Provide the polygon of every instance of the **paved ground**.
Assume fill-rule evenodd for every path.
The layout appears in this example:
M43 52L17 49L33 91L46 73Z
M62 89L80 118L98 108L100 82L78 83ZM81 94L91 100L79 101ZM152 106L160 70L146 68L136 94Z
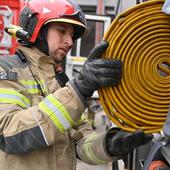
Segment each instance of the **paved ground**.
M81 161L78 161L77 168L77 170L113 170L111 164L110 162L108 165L89 165ZM124 170L123 166L123 162L121 161L119 161L119 170Z
M79 161L78 160L77 169L78 170L108 170L108 166L106 165L92 165L94 166L90 165L89 165L83 162Z

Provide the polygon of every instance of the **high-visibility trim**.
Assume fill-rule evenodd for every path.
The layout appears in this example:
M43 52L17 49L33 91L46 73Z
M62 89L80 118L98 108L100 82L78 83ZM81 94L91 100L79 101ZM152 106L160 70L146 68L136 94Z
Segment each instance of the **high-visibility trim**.
M92 134L84 141L83 148L85 154L87 159L88 159L94 163L97 164L105 164L106 162L97 158L93 152L91 147L92 141L96 139L97 135L98 134L94 133Z
M63 104L56 100L56 98L51 94L47 96L43 101L39 103L39 107L43 112L49 116L55 125L59 130L62 134L64 132L69 128L74 125L74 123L70 115L67 111L65 107L64 108Z
M19 105L20 106L26 108L30 107L30 102L31 104L30 100L23 95L18 92L17 91L12 89L0 88L0 102L15 104Z
M39 91L38 86L37 88L37 82L34 80L21 80L21 82L27 89L29 93L34 94L38 93ZM48 91L46 90L44 80L40 80L38 83L39 83L41 87L43 92L44 92Z
M41 102L39 104L39 108L45 113L49 116L50 116L50 117L54 124L59 130L61 133L64 133L65 129L58 119L55 115L56 114L51 113L51 111L45 103Z

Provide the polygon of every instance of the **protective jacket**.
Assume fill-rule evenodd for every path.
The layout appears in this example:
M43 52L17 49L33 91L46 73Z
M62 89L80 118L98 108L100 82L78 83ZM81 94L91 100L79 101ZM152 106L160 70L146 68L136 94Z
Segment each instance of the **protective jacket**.
M56 65L52 58L42 53L37 48L28 48L23 46L18 48L21 56L0 57L0 122L0 169L5 170L35 170L39 169L44 170L76 170L76 155L82 160L90 164L102 164L112 160L106 152L104 145L104 134L98 134L92 130L88 123L80 120L81 114L85 109L83 98L78 92L74 86L68 83L64 88L60 86L55 77L55 69Z

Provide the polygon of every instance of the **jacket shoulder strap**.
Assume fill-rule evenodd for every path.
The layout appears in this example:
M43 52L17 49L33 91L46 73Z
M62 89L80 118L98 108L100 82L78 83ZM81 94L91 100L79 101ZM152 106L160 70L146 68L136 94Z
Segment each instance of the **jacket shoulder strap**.
M9 70L13 68L13 67L18 68L24 68L29 64L26 59L26 58L23 59L24 56L21 56L21 54L17 52L16 51L16 55L10 55L0 56L0 66L5 70Z

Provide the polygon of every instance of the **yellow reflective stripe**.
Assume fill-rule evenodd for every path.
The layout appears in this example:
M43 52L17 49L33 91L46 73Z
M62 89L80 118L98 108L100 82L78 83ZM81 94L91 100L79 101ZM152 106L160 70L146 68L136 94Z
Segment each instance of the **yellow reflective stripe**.
M74 123L71 117L63 105L63 104L56 100L56 98L51 94L49 95L41 102L40 101L39 107L41 110L49 116L56 126L62 133L72 126L74 125Z
M99 159L95 156L91 148L91 145L94 139L95 140L97 136L97 135L98 134L94 133L92 134L84 141L83 148L85 154L87 158L88 159L92 161L93 163L98 164L102 164L106 163L106 162Z
M47 98L61 111L64 115L64 116L69 122L72 126L74 125L74 121L72 119L70 115L67 111L63 104L61 103L57 100L56 99L53 95L48 95Z
M45 85L45 81L44 80L40 80L39 83L41 85L43 92L46 92L47 90Z
M43 102L43 101L39 103L39 108L45 113L49 116L55 125L59 130L61 133L64 133L65 129L64 127L57 118L51 111L46 104Z
M34 94L39 92L39 89L37 87L37 82L34 80L21 80L21 82L27 89L31 94ZM44 80L39 80L41 81L38 81L41 86L43 92L44 92L48 91L46 90Z
M23 95L16 91L11 89L1 88L0 89L0 102L10 103L12 104L16 104L22 107L26 108L30 107L30 102L31 104L30 100Z

